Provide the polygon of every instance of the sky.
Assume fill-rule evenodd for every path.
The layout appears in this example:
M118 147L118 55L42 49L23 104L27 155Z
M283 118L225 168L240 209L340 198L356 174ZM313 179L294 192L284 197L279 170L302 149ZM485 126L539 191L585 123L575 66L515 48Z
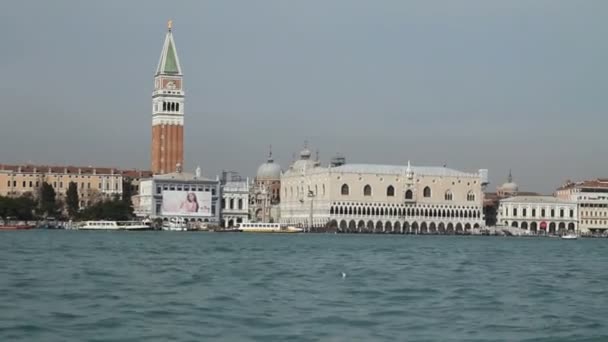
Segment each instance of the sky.
M169 18L174 21L174 38L185 78L185 168L192 171L199 164L206 176L230 169L251 177L265 160L271 144L275 159L285 170L306 141L313 151L318 149L324 164L338 151L350 162L442 166L468 171L489 168L491 190L505 181L510 168L521 191L551 192L566 180L608 176L608 86L607 1L516 0L502 1L472 0L447 1L363 0L256 0L158 1L4 0L0 5L0 163L23 163L87 165L149 169L151 128L151 98L154 76Z

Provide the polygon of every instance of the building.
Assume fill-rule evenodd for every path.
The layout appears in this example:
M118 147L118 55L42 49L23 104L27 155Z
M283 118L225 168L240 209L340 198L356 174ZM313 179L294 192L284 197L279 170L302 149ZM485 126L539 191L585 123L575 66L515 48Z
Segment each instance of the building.
M577 206L575 202L570 201L551 196L516 196L500 200L498 212L498 218L500 225L518 228L533 234L544 232L551 234L563 233L567 231L573 231L577 230L578 215Z
M250 216L254 222L278 222L280 215L279 205L281 197L281 168L279 164L275 163L272 155L272 151L269 151L269 155L267 161L259 166L256 175L253 186L251 187L250 204Z
M594 180L587 180L575 183L569 181L565 184L556 190L555 194L558 198L575 202L577 204L579 217L578 227L581 233L601 234L608 231L608 179L599 178Z
M404 166L347 163L337 166L322 167L319 162L311 159L311 153L306 147L300 154L300 159L296 161L281 176L281 222L316 229L336 229L340 231L361 232L424 233L443 233L464 232L474 228L480 228L484 224L482 212L483 196L483 189L487 181L487 169L472 173L459 171L445 167L421 167L408 165Z
M222 223L224 227L233 227L240 223L245 223L249 222L249 197L251 185L248 178L244 180L241 177L234 175L228 179L224 174L222 178L222 196L221 211Z
M152 128L151 169L154 174L162 174L175 171L178 164L184 168L184 137L183 133L184 117L184 103L183 76L172 33L172 23L170 20L165 38L160 58L154 79L154 89L152 97Z
M198 167L194 174L183 172L179 168L176 172L154 176L150 179L140 182L140 194L136 196L134 211L138 217L155 219L159 218L167 221L172 218L180 218L188 222L207 222L213 224L220 224L220 207L221 189L219 177L212 179L206 178L201 175L201 171Z
M484 214L486 226L492 227L498 225L498 211L501 198L502 199L520 195L521 196L540 196L540 194L533 192L520 192L518 184L513 181L511 170L509 172L506 182L496 188L496 192L486 192L484 196Z
M124 181L130 181L135 188L131 190L136 190L141 179L145 179L151 175L149 171L137 170L122 170L114 168L100 167L60 166L34 165L12 165L0 164L0 196L21 196L29 193L36 197L43 182L51 185L60 199L64 197L71 182L77 185L78 192L81 208L104 199L122 195Z

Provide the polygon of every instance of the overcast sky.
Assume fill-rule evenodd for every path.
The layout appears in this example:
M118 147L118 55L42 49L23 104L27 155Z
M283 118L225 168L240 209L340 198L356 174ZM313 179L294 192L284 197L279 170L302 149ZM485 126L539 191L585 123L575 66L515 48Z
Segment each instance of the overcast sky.
M608 43L608 1L509 0L501 1L310 0L118 1L50 1L6 0L0 6L0 163L24 162L149 168L153 77L169 19L174 19L174 37L185 77L186 99L185 135L186 169L193 169L200 164L205 174L214 175L226 168L251 177L266 158L268 144L272 144L276 159L285 168L307 138L313 150L318 148L324 163L336 152L344 153L348 161L393 164L442 165L464 170L490 169L491 189L504 181L510 167L521 189L549 193L566 179L608 176Z

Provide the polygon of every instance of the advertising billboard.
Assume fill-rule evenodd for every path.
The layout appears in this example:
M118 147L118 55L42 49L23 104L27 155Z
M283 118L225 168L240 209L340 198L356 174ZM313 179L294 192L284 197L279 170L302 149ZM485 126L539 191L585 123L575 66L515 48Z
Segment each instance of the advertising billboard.
M211 209L212 201L210 192L194 191L163 191L162 208L162 216L183 216L206 217L212 216Z

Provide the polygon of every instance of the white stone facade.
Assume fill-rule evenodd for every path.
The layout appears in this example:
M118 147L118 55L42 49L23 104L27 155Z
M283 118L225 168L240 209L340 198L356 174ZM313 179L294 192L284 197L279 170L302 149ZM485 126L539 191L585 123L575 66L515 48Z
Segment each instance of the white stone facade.
M240 223L245 223L249 222L249 196L250 184L249 179L242 181L230 181L223 185L222 196L222 219L224 227L233 227Z
M569 230L574 231L578 230L578 212L576 203L568 200L565 200L550 196L517 196L501 200L499 205L498 214L498 224L504 226L519 228L532 234L544 232L551 234L560 234Z
M487 169L474 173L463 172L443 167L423 167L358 164L347 164L334 167L321 167L317 161L310 160L310 151L306 150L301 152L300 157L281 177L281 222L310 228L312 223L313 228L334 227L341 231L365 232L420 233L429 232L463 232L472 228L480 228L484 222L482 213L483 197L483 188L487 182Z

